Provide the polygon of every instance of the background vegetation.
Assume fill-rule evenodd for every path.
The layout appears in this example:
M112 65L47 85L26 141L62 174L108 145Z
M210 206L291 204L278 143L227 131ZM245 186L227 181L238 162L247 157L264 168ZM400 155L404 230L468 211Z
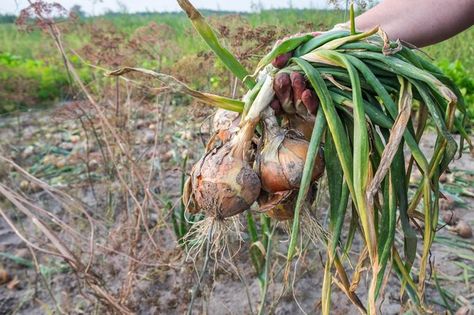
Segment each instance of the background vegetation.
M61 25L65 42L72 53L78 53L72 60L78 62L77 66L80 70L82 78L88 83L97 79L94 68L86 64L112 68L119 66L134 66L158 69L162 72L172 73L197 88L212 88L215 93L228 93L228 82L221 79L224 68L209 55L203 42L194 32L183 13L141 13L133 14L109 13L102 16L85 18L80 8L75 8L76 18L74 23L65 23ZM0 113L22 108L48 104L72 98L68 91L68 78L56 48L50 40L42 40L44 35L38 30L30 31L26 30L20 31L14 23L14 16L5 15L0 17ZM282 10L265 10L259 13L237 14L230 12L203 12L212 18L212 23L235 53L251 68L268 46L277 38L298 32L329 29L333 25L348 19L344 12L333 10ZM471 117L474 117L473 101L474 87L474 46L469 43L474 42L474 30L470 29L455 37L439 44L423 50L430 56L462 87L470 105ZM206 71L186 71L197 60L194 66L205 67ZM84 59L85 63L79 63L79 56ZM203 78L203 73L210 73L209 77ZM213 86L207 86L210 81Z

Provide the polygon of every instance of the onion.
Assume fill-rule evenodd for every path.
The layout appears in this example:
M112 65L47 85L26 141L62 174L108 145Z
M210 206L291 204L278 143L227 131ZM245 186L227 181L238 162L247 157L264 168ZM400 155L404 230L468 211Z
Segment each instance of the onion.
M463 238L470 238L473 236L472 227L466 222L462 220L459 220L459 221L453 229L453 231Z
M199 160L192 170L189 183L183 201L193 206L188 210L197 212L203 210L208 218L220 220L236 215L245 211L257 200L261 190L261 184L259 176L251 167L249 162L253 153L251 149L252 139L262 111L266 109L274 97L273 87L273 80L270 75L266 75L262 86L245 118L240 121L240 128L235 136L221 146L209 150L204 157Z
M294 215L294 211L298 195L298 190L294 190L290 191L283 191L272 193L262 192L258 199L259 209L260 212L263 212L270 217L277 220L282 221L293 219ZM305 205L311 205L315 199L316 193L316 185L312 184L310 188L306 197Z
M233 154L231 145L225 145L225 146L211 151L197 163L191 177L194 198L197 208L205 210L210 215L220 219L226 218L240 213L248 209L256 200L260 193L260 180L257 174L246 161Z
M299 188L302 176L307 153L309 146L309 142L304 139L298 133L282 130L278 125L272 110L268 109L264 114L265 131L264 146L260 154L259 163L259 168L262 184L262 188L269 193L292 190ZM321 149L318 154L311 180L315 181L321 177L324 171L324 162Z
M443 220L446 224L451 226L456 224L457 222L458 224L459 219L455 212L453 211L447 211L443 216Z
M197 208L195 199L193 194L191 177L189 177L186 181L184 185L183 192L182 200L186 211L191 212L189 213L195 214L199 212L199 209Z
M274 219L281 221L292 219L294 215L294 210L296 201L297 193L295 194L296 191L284 191L282 192L277 192L272 194L266 193L261 194L258 200L259 206L259 210Z

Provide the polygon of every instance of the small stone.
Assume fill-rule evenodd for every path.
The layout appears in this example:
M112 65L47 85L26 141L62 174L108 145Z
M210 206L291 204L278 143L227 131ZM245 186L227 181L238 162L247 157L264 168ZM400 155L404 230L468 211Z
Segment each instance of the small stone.
M150 144L154 143L155 139L155 137L154 133L148 132L147 132L144 136L142 140L144 144Z
M72 135L70 138L70 142L74 144L78 143L80 139L80 136L76 135Z
M20 282L17 276L15 275L13 279L10 280L7 284L7 288L10 290L14 290L19 289L19 286Z
M99 162L95 159L91 159L88 163L88 167L90 171L96 171L99 166Z
M65 167L66 165L66 160L64 158L60 158L59 160L58 158L55 164L55 167L60 169Z
M0 285L4 284L10 281L11 277L7 271L5 269L1 268L0 269Z
M56 156L52 154L47 154L49 155L44 156L42 161L44 165L45 164L49 164L53 165L56 164L57 160L57 157Z
M34 146L27 146L23 151L21 155L22 158L25 159L26 159L31 156L34 152Z
M29 186L29 182L26 180L22 180L20 183L20 189L24 191L28 190Z
M174 150L170 150L166 152L161 156L161 161L163 162L167 162L171 160L175 155L175 154Z

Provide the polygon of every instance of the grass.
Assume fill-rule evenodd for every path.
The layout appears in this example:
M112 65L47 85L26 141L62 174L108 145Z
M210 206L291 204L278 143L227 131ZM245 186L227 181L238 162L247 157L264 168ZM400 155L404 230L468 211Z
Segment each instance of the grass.
M185 51L191 54L203 50L205 46L201 39L191 32L191 26L183 13L148 13L146 14L114 14L84 19L74 31L65 36L70 48L80 47L88 38L81 30L81 25L92 24L102 21L109 21L125 34L131 34L138 28L151 22L162 23L171 26L176 33L175 43ZM343 11L329 10L296 10L283 9L279 10L266 10L259 13L240 14L254 27L265 25L277 25L282 27L290 34L300 31L302 22L308 24L307 32L327 29L338 23L343 22L346 17ZM6 52L26 58L43 59L48 55L55 59L57 54L51 43L43 41L39 31L20 33L16 31L16 26L11 24L0 24L0 40L2 44L0 52ZM474 40L474 29L470 29L458 35L437 45L423 49L434 59L444 58L450 60L460 60L472 76L474 69L474 48L471 44ZM223 15L212 12L212 17ZM204 12L207 17L210 14Z
M229 96L230 77L220 62L212 57L208 62L204 56L205 65L195 64L195 57L208 51L205 42L197 36L184 13L145 13L129 14L115 13L58 24L63 34L63 40L71 53L70 59L76 63L83 80L88 83L94 81L95 87L100 89L102 75L82 62L73 52L77 52L87 63L111 69L119 65L152 69L173 74L195 89L208 91ZM45 35L39 30L20 32L15 24L8 23L0 24L0 59L6 56L20 60L15 64L5 64L0 60L0 98L4 100L0 104L0 113L55 103L72 98L62 60L52 42L44 39ZM249 69L254 69L255 65L275 40L294 33L329 29L335 24L345 21L348 17L343 11L333 10L302 10L281 9L277 10L265 10L260 13L204 12L219 37L231 52ZM464 70L465 76L472 76L474 67L474 47L468 43L474 42L474 30L470 29L451 39L437 45L424 49L431 57L438 61L445 60L459 64ZM145 38L139 32L150 28ZM206 71L197 71L189 70L194 66ZM473 93L471 89L467 89L466 97ZM150 25L157 25L158 31L153 30ZM139 49L133 42L138 38ZM202 78L202 73L207 73L207 78Z

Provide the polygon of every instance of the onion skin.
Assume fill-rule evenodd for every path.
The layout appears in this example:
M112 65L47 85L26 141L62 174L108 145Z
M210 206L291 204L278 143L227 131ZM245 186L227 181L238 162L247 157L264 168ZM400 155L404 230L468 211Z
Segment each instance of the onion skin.
M294 215L294 211L298 195L298 190L294 190L292 191L284 191L273 193L269 193L263 192L260 196L258 200L259 207L259 211L264 213L270 217L279 221L284 221L288 220L293 219ZM316 186L312 185L310 189L306 198L306 203L310 204L313 202L316 195Z
M301 116L296 114L292 115L284 115L284 128L296 131L302 134L305 140L310 141L315 121L315 117L310 115Z
M260 157L260 168L259 168L263 189L268 192L274 192L298 189L302 178L304 166L309 145L307 141L295 135L294 137L285 132L274 137L267 142L262 150ZM315 181L321 177L324 171L324 161L321 149L318 154L312 176L312 181Z
M471 238L473 235L472 227L466 222L462 220L459 220L453 230L455 232L461 237L464 238Z
M217 135L217 136L223 143L229 141L237 132L239 130L240 116L238 113L222 109L218 109L215 114L212 122L213 130Z
M272 194L263 193L259 198L258 202L260 211L263 212L270 217L279 221L283 221L291 219L294 217L294 211L296 200L296 198L292 195L292 191L285 191Z
M207 215L222 219L241 213L248 209L257 199L260 193L261 187L260 179L257 174L250 166L250 165L237 154L233 154L232 145L228 143L222 147L217 148L209 152L196 164L192 172L192 189L197 208L205 211Z
M191 214L195 214L199 212L199 209L197 208L192 189L192 184L191 177L189 177L186 181L184 185L182 200L186 211L190 212Z

